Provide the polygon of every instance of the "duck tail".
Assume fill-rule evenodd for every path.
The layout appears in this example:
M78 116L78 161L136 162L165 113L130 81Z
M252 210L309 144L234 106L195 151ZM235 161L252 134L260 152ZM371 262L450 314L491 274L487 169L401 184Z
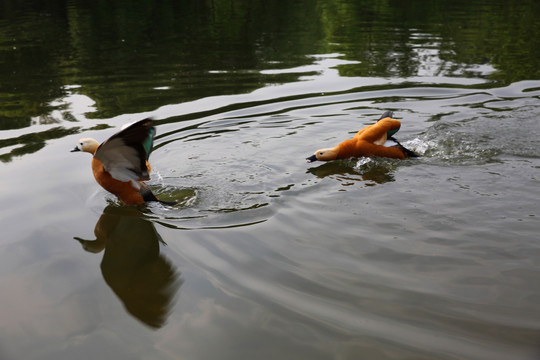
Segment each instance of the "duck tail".
M389 137L388 139L393 141L397 144L397 148L398 146L408 158L416 158L421 156L412 151L404 147L398 140L393 137Z
M144 183L139 191L145 202L154 202L152 201L158 202L164 205L168 205L173 206L179 203L176 201L166 201L160 200L154 195L149 187L145 184Z

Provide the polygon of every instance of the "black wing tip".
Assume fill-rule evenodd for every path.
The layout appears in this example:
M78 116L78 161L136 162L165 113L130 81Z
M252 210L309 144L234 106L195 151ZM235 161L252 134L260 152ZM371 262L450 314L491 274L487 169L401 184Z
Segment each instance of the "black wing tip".
M158 201L158 200L154 194L152 192L148 185L144 183L140 183L141 185L141 189L140 187L139 192L145 202L152 201Z
M408 158L417 158L421 156L412 151L406 148L399 143L398 144L399 147L406 156Z
M139 192L143 198L144 202L158 202L164 205L166 205L173 206L178 204L178 201L167 201L158 199L152 192L148 185L144 184L140 188Z
M406 156L408 158L417 158L421 156L412 151L406 148L396 139L392 136L387 139L396 142L398 148L399 147Z
M142 124L141 125L149 128L153 128L154 126L154 119L152 118L148 118L141 120L138 122Z
M146 118L141 120L139 120L130 125L130 127L133 126L147 126L149 127L153 125L154 119L151 117Z
M412 151L403 147L402 151L403 150L406 153L408 158L417 158L421 156Z
M146 118L132 123L124 124L121 130L111 136L108 140L111 139L121 137L126 143L135 142L139 142L144 140L153 129L155 130L153 123L154 120L151 118Z
M393 111L387 111L383 113L378 120L378 121L388 117L392 118L393 114Z

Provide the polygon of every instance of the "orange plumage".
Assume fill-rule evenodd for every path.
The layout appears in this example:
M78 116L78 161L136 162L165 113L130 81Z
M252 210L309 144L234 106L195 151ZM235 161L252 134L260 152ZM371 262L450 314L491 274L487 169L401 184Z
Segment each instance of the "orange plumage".
M357 132L353 138L342 142L333 148L322 149L318 150L311 156L306 159L310 162L318 160L321 161L327 161L357 157L384 157L402 159L409 157L416 157L417 155L402 146L397 140L391 137L400 129L401 121L392 118L392 112L385 112L377 122L364 128ZM387 140L391 140L396 143L392 146L384 146Z
M127 126L100 145L96 140L89 138L80 139L78 145L71 151L80 151L87 152L93 155L91 167L96 181L106 190L114 194L124 203L130 205L138 205L150 201L158 201L144 181L150 179L149 174L151 169L148 158L151 151L155 132L151 119L145 119Z
M137 189L133 186L131 182L125 182L114 179L105 169L101 161L94 157L91 163L93 174L97 182L106 190L117 196L123 203L130 205L137 205L142 204L145 202L142 196Z

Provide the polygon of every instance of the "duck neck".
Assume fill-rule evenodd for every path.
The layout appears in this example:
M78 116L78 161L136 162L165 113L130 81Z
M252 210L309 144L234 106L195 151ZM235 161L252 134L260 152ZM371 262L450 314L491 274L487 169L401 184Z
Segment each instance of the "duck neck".
M96 141L96 143L91 144L91 146L90 146L85 150L88 152L93 155L95 155L96 152L99 146L99 145Z
M343 142L334 148L336 153L336 158L339 159L344 159L355 156L354 155L355 151L354 152L356 142L352 139Z

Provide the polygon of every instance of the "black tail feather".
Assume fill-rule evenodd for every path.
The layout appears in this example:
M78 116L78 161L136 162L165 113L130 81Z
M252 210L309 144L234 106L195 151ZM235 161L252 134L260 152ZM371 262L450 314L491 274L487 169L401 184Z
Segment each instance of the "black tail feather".
M169 201L159 200L152 192L148 185L144 184L141 184L141 188L139 191L145 202L150 202L154 201L166 205L167 205L173 206L179 203L176 201Z
M404 147L398 140L393 137L389 137L388 139L393 141L396 142L398 147L405 153L408 158L414 158L419 157L421 156L412 151Z

